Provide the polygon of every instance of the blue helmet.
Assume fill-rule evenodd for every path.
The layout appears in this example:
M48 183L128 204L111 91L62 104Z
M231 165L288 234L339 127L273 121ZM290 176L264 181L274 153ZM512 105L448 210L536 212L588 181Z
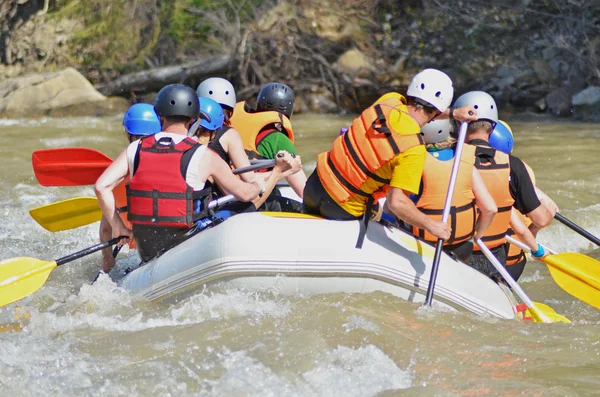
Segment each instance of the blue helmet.
M137 103L130 107L125 114L122 125L123 125L128 133L132 135L143 136L152 135L161 131L161 124L154 110L153 105L144 103Z
M200 109L200 126L201 126L208 130L213 131L220 129L223 125L224 119L224 113L222 108L220 104L210 98L204 97L199 97Z
M507 154L512 153L514 145L514 138L511 129L508 124L501 120L499 120L494 129L490 134L489 139L489 143L494 149L499 150Z

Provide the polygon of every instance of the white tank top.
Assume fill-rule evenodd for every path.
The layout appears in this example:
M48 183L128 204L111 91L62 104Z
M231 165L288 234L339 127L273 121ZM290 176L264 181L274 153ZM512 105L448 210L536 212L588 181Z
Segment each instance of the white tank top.
M187 184L193 188L196 192L204 188L206 180L201 180L198 174L200 160L206 152L207 145L203 145L196 150L190 160L185 178ZM126 153L128 162L130 177L133 177L135 157L140 141L138 140L129 145ZM154 135L156 140L167 137L171 138L176 145L188 136L172 133L161 132Z

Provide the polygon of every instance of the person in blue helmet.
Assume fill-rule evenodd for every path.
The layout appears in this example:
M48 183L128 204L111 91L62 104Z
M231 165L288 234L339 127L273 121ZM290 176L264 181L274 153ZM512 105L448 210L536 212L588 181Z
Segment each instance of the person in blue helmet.
M122 124L123 125L125 134L129 143L135 142L143 137L153 135L161 131L161 127L160 122L154 110L153 105L145 103L138 103L131 106L125 113ZM99 274L103 273L107 273L111 270L115 263L115 258L113 257L111 248L102 249L102 268ZM100 241L106 241L112 238L112 228L104 215L101 219L99 233Z
M514 138L511 127L505 122L500 120L490 135L489 142L490 146L495 149L510 155L514 149ZM507 242L505 247L507 252L506 257L506 269L514 280L518 280L523 272L527 261L527 257L521 248ZM506 234L511 235L517 235L513 237L523 241L523 239L516 231L515 225L528 228L532 235L536 237L540 228L535 225L530 219L521 212L513 208L511 217L515 217L519 220L512 219L511 226ZM549 211L558 212L558 208L552 199L551 199L536 186L536 180L535 175L531 167L523 161L523 163L530 177L535 189L537 195L540 201Z

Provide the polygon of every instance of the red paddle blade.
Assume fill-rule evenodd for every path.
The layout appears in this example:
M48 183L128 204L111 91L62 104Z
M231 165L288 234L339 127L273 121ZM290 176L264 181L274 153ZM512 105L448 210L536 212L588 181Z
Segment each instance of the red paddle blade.
M90 185L95 183L98 178L112 162L110 158L104 154L96 150L85 148L54 148L56 149L37 150L32 153L32 163L35 176L39 183L43 186L71 186Z

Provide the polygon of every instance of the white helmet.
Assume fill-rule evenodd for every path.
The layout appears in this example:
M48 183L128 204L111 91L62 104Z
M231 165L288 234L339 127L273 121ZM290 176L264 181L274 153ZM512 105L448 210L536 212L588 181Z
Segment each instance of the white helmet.
M431 144L441 142L446 140L450 134L451 126L450 120L447 119L441 120L434 119L421 127L421 134L423 137L426 144Z
M227 79L216 77L205 79L196 90L198 97L207 97L212 99L221 105L229 107L232 109L235 108L236 102L236 94L233 86Z
M453 96L453 86L452 81L448 75L441 71L436 69L425 69L413 77L407 89L407 96L420 99L430 104L441 112L444 112L451 104Z
M474 107L477 111L477 116L479 120L486 120L490 121L495 125L498 121L498 112L496 103L492 96L485 92L481 91L471 91L460 96L456 101L454 107L460 107L470 105Z

